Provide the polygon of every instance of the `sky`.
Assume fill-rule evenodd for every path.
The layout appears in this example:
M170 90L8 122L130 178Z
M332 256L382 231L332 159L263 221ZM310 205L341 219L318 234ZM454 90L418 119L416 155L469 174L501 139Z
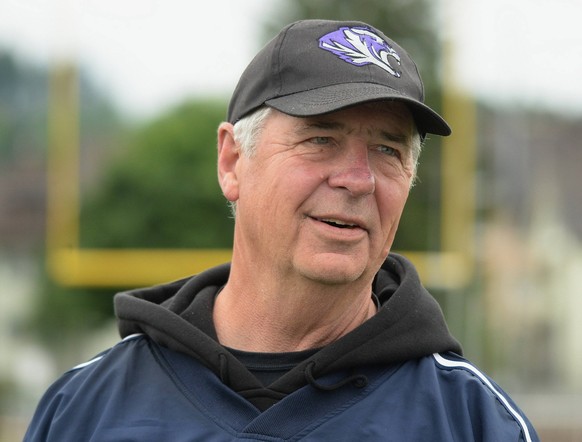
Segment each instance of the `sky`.
M274 2L267 0L214 0L210 1L174 0L0 0L0 47L14 50L29 60L47 63L75 59L107 93L125 110L140 115L153 114L187 96L199 94L230 94L238 77L258 47L262 20Z
M529 105L539 105L560 112L582 115L582 30L580 19L582 15L582 0L451 0L447 13L453 26L451 32L455 49L456 82L483 99L495 100L507 103L516 102Z
M243 69L259 47L262 25L277 9L277 0L215 0L209 1L173 0L0 0L0 46L16 51L21 57L43 63L71 59L77 61L123 110L138 116L152 115L191 95L229 95ZM579 18L582 14L582 0L440 0L439 12L443 34L452 44L453 84L484 100L511 104L538 105L557 111L582 115L582 34Z

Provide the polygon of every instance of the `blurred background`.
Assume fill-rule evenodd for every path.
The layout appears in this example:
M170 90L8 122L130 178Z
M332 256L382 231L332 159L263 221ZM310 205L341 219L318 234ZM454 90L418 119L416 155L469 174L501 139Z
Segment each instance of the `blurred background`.
M582 441L582 176L582 149L577 134L582 128L582 34L578 22L582 6L577 0L376 0L216 0L209 2L142 0L2 0L0 7L0 442L21 440L39 397L59 374L118 341L111 302L114 292L185 276L227 258L232 238L232 221L215 179L215 133L240 73L257 50L285 24L300 18L358 19L373 24L407 48L420 67L430 104L441 111L454 128L448 140L429 139L421 160L419 184L413 189L394 249L412 258L419 267L424 282L441 304L453 332L463 343L466 355L512 395L529 416L545 441Z

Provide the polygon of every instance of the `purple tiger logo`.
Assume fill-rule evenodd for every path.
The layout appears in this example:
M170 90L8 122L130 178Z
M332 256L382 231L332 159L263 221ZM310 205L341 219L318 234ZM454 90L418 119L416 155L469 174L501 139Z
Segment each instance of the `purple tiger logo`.
M327 34L319 39L319 47L323 49L331 52L343 60L351 64L358 66L373 64L385 70L397 78L401 76L401 72L392 66L390 59L397 65L400 66L400 55L381 38L369 29L362 27L342 27L338 30Z

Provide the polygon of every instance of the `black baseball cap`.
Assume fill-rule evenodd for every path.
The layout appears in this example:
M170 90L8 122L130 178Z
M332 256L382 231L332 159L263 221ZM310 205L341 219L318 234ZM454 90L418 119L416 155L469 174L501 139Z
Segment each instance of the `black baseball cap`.
M324 114L362 103L381 100L397 100L407 104L422 135L429 133L446 136L451 134L451 128L442 117L424 103L424 88L416 65L403 48L367 23L352 21L304 20L287 25L255 56L241 76L230 101L227 119L233 124L262 105L269 106L291 116L304 117Z

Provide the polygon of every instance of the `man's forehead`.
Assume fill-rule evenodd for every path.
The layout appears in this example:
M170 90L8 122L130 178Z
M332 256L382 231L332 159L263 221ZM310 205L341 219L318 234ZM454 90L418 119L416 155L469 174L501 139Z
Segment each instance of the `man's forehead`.
M370 124L368 128L381 132L388 132L395 135L411 136L413 129L413 120L410 112L406 106L402 103L394 101L385 101L381 102L376 102L360 104L325 114L305 117L296 117L296 127L300 130L306 130L312 128L316 128L334 130L352 130L349 124L350 118L356 117L358 120L365 113Z

